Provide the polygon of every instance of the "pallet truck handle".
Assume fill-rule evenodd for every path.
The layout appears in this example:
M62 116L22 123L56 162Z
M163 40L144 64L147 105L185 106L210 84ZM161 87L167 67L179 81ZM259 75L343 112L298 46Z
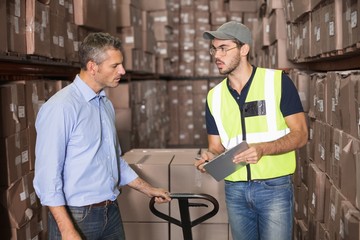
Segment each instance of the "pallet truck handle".
M181 221L165 214L157 210L154 205L155 203L155 197L151 198L149 203L149 207L152 213L160 218L161 218L182 228L183 232L184 238L188 240L191 240L192 238L191 228L201 223L217 214L219 207L218 201L210 195L206 194L182 193L171 193L170 196L173 199L177 199L179 203L180 217ZM203 203L189 203L189 199L203 199L208 201L212 203L213 209L204 215L192 221L190 220L189 207L209 207Z

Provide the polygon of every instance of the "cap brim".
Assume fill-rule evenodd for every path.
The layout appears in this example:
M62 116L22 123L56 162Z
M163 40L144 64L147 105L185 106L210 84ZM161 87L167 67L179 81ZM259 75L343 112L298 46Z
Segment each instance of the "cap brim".
M215 38L223 40L229 40L234 39L234 37L226 34L222 32L218 31L207 31L203 33L203 38L205 39L209 39L211 40Z

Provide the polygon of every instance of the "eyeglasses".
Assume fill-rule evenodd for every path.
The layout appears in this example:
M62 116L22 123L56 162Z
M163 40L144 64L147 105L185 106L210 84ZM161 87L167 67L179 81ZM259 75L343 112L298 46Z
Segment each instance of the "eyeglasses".
M235 46L235 47L228 49L223 48L225 47L220 47L218 48L212 47L209 49L210 55L215 56L216 52L219 52L219 54L221 57L226 56L227 52L238 47L239 46Z

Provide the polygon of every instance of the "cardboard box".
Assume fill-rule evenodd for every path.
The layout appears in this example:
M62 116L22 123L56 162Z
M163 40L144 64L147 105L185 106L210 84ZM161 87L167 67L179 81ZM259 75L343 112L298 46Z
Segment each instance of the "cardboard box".
M172 193L205 193L214 197L219 202L219 212L213 217L207 220L206 223L228 223L227 211L225 203L224 182L218 182L209 175L199 172L194 166L195 159L198 155L198 148L191 152L181 153L176 153L170 167L170 189ZM199 207L190 209L190 216L194 219L203 215L210 211L212 204L205 200L195 202L201 202L207 204L210 208ZM170 213L172 217L179 219L180 216L178 203L176 201L172 201L170 205Z
M302 219L306 224L306 225L308 224L309 206L308 208L309 196L309 191L308 187L304 184L302 183L300 187L300 193L298 201L299 215L299 219Z
M1 125L1 132L0 136L5 137L15 134L26 128L27 124L25 94L24 85L19 83L15 84L3 84L0 86L1 96L1 117L0 121Z
M113 20L117 18L117 16L118 12L116 0L106 0L107 10L107 16L106 20L107 24L106 31L107 32L112 35L115 36L117 31L117 22Z
M231 11L251 12L255 12L258 10L257 7L257 3L256 1L248 0L247 1L245 0L237 1L239 0L229 0L229 9L233 10Z
M360 214L359 210L354 207L351 203L347 201L343 201L341 204L341 212L340 227L339 236L340 234L340 239L344 239L348 240L353 239L359 239L360 237Z
M9 186L16 181L20 179L28 173L30 168L29 163L29 144L28 140L29 134L28 130L23 130L19 132L5 138L6 139L1 139L2 144L0 148L2 153L0 155L2 160L0 164L2 171L0 179L0 186Z
M312 10L311 1L312 0L293 0L291 6L291 10L293 11L291 15L292 17L291 21L294 22L295 22L301 17Z
M320 73L314 73L313 81L314 79L315 81L315 89L316 101L315 106L316 104L315 111L315 115L316 119L323 122L327 122L326 115L327 107L328 107L326 103L327 103L328 93L327 95L326 87L327 81L326 74Z
M120 4L131 5L135 7L140 9L141 7L141 0L115 0Z
M150 11L164 10L168 9L169 2L165 0L147 1L149 0L140 0L141 7L143 10Z
M74 23L68 22L66 24L65 44L65 57L68 62L77 62L79 61L78 56L79 45L78 36L78 27Z
M342 17L342 0L329 0L324 2L324 5L321 6L322 26L322 32L324 43L324 52L333 52L334 50L338 50L342 49L343 45L342 41L343 41Z
M51 45L50 36L50 10L49 5L43 4L36 0L26 0L26 36L27 54L38 55L40 56L51 57L51 50L50 43Z
M309 159L313 161L315 160L315 122L316 120L312 118L309 117L309 139L308 143L309 147Z
M196 51L195 54L195 75L198 76L208 76L210 72L211 57L208 51Z
M340 130L335 128L333 132L333 136L331 150L331 166L330 170L331 170L330 176L335 186L340 189L340 180L341 176L340 161L342 157L342 150L344 146L344 144L342 140L343 138L344 132Z
M312 44L313 39L312 30L312 22L311 13L310 13L303 16L301 22L299 23L300 25L300 30L299 35L300 33L299 53L300 59L304 59L309 57L312 56L313 49L314 47Z
M168 93L170 101L169 103L170 107L169 106L170 128L171 130L169 134L169 142L168 142L170 146L175 145L179 145L179 137L178 139L179 133L179 127L180 115L178 107L179 103L178 88L178 81L176 80L171 80L167 82L167 85Z
M326 172L327 166L327 165L331 165L331 144L333 135L332 128L328 125L320 121L316 120L315 125L315 139L314 144L315 142L314 150L315 148L314 157L314 161L319 169L324 172Z
M309 112L310 100L309 92L310 86L310 77L309 73L302 71L300 71L297 75L296 81L296 85L300 98L304 111L305 112Z
M328 174L326 174L325 185L325 189L324 206L324 221L325 227L328 231L329 221L329 220L331 212L329 211L331 202L330 199L330 195L332 184L333 186L332 181Z
M143 38L142 36L143 32L141 31L141 27L137 26L132 26L134 27L123 27L119 29L120 39L122 43L122 46L125 46L131 48L142 49L143 44L142 39Z
M115 109L115 126L118 131L120 130L124 130L129 131L132 129L132 109L130 108L117 108L119 109Z
M65 50L65 36L66 26L63 21L64 17L65 16L54 14L55 13L50 13L50 44L51 44L50 48L51 52L51 56L52 58L65 60L66 55Z
M8 19L7 12L7 1L1 1L0 4L0 28L4 30L2 34L0 36L0 52L7 52L8 40L8 28L7 17Z
M210 24L210 13L205 11L195 11L195 19L194 19L196 26L204 24Z
M269 33L270 29L269 24L269 19L265 17L264 17L259 24L260 24L256 36L254 45L256 49L256 52L260 52L262 48L270 45L270 40Z
M28 181L27 177L23 177L15 182L7 189L2 194L2 204L0 207L5 207L6 211L7 217L0 219L2 226L8 226L9 222L12 228L20 228L26 224L34 217L35 213L31 206L29 191L28 185L32 183Z
M115 109L124 108L129 108L131 107L130 100L130 84L128 83L121 83L115 88L109 88L105 89L107 98L111 101Z
M22 81L22 84L23 82L25 87L26 103L26 111L28 126L35 126L36 117L39 111L41 106L44 104L45 100L45 85L43 80L36 80L32 81L30 80Z
M173 19L174 21L174 17L171 11L167 10L158 10L160 11L155 11L149 12L150 16L153 17L155 26L156 25L159 24L167 25L165 26L173 27L174 24Z
M142 11L142 23L143 21L142 28L142 34L143 38L142 45L142 49L147 52L152 53L154 54L156 51L156 40L154 32L154 20L152 16L147 12L146 11Z
M65 14L67 15L65 15L68 22L73 23L75 22L74 15L74 6L73 1L75 0L69 0L65 1Z
M34 126L30 125L28 126L29 138L29 168L31 171L35 169L35 155L36 137L36 130Z
M213 27L214 28L210 30L216 30L218 27L226 22L227 22L227 17L226 12L214 11L216 12L211 12L210 17L210 23Z
M142 152L127 152L123 157L141 178L154 186L170 190L169 166L175 154L169 150L165 151L145 150ZM123 221L130 222L163 222L165 221L152 214L149 208L149 197L135 190L128 187L124 187L121 194L118 198L119 205ZM156 206L158 210L169 216L169 204L162 204Z
M210 13L218 11L220 12L224 12L224 1L220 0L211 0L209 1Z
M40 219L35 215L30 221L20 228L3 229L0 231L4 234L1 235L6 239L14 240L19 239L39 239L41 232L41 228L40 223L41 225L41 219Z
M309 231L306 225L303 220L299 220L297 221L296 230L294 234L296 235L296 239L299 240L307 240L309 238L309 234L308 230Z
M360 101L359 94L358 90L360 89L360 71L346 71L341 73L340 87L339 96L339 108L338 108L341 118L341 129L345 132L357 138L360 138L359 123L359 111Z
M8 23L8 27L3 29L7 29L7 36L8 34L7 43L7 50L10 52L14 52L22 54L27 54L26 31L26 10L25 1L8 0L6 2L7 12L7 16L8 20L4 23Z
M269 67L272 68L281 69L285 69L294 68L295 64L290 61L287 56L287 53L286 48L282 47L287 45L286 44L286 39L277 39L277 40L274 44L269 46L269 63L270 63Z
M169 236L169 223L149 222L123 222L123 224L125 232L126 239L147 239L151 240L170 239Z
M311 37L311 41L310 43L312 46L310 54L311 57L315 57L318 56L324 52L323 47L324 49L323 43L325 40L326 36L321 35L322 31L321 30L322 8L318 7L311 12L311 29L310 27L311 33L310 31Z
M35 175L34 171L30 171L29 173L24 176L24 180L26 185L29 196L30 203L31 209L33 209L36 215L37 213L38 215L39 209L41 206L40 200L37 196L33 185L34 173Z
M330 236L328 230L327 231L326 227L324 223L318 223L317 226L317 233L318 239L323 240L330 240Z
M287 39L287 31L285 18L284 9L280 8L279 9L275 9L269 17L269 38L270 44L273 44L276 40L281 39Z
M210 14L206 12L195 12L195 10L193 7L189 6L183 6L182 8L181 6L180 17L180 25L185 24L194 24L196 20L197 21L203 21L204 20L203 15L206 14ZM203 23L209 23L208 17L208 21ZM205 18L206 20L206 17ZM202 17L202 20L201 19Z
M324 206L325 200L324 202L325 192L325 173L318 168L315 164L310 164L309 167L309 188L308 195L309 193L308 205L309 209L312 213L315 221L317 221L322 222L324 218Z
M330 191L330 200L329 209L325 209L325 211L329 211L329 218L327 221L328 225L327 226L328 231L329 229L330 239L340 239L339 233L340 231L341 208L341 205L345 198L337 188L333 185L332 184Z
M285 1L277 0L269 0L267 1L266 2L266 12L268 16L274 11L276 11L278 9L284 9L284 5ZM260 5L260 3L257 4ZM260 7L259 5L258 8Z
M341 118L339 100L341 77L340 72L330 71L328 72L327 73L327 90L328 94L327 103L328 108L327 109L327 115L328 123L335 128L341 129L342 127L341 122Z
M308 185L308 166L310 161L309 156L309 144L308 142L305 146L297 150L296 153L297 160L296 173L294 177L294 185L297 186L301 186L301 183L305 183L303 184Z
M342 193L353 206L360 207L360 203L358 197L360 193L360 179L358 174L360 174L358 171L360 163L358 162L360 153L360 141L354 138L347 134L343 134L342 142L344 147L340 150L341 152L340 165L340 189Z
M122 4L120 0L117 3L117 12L118 10L117 19L117 27L132 27L130 26L142 27L142 11L138 8L132 5L126 4Z
M74 16L75 24L80 26L84 26L98 31L102 31L106 30L107 26L107 17L106 19L107 11L107 5L102 2L104 1L90 0L75 0L74 2L73 0L74 12Z
M343 25L342 26L343 32L342 36L344 37L342 38L343 44L343 48L351 47L358 42L359 42L360 38L360 28L359 30L360 16L359 11L360 5L358 0L343 0L342 3L342 21Z

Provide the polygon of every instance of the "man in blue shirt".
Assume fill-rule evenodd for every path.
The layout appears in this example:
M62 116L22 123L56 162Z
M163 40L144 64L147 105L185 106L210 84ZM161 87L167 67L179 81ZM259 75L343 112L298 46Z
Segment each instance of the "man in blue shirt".
M124 233L119 210L116 200L119 193L119 186L127 185L151 197L156 197L156 202L161 203L171 201L168 192L163 189L153 187L139 177L129 166L121 156L121 151L115 127L115 112L112 104L105 95L104 88L111 87L117 87L121 78L125 73L120 41L116 38L104 33L91 33L84 40L79 49L79 56L81 68L73 83L59 91L43 105L39 112L36 122L37 137L36 146L36 156L34 186L42 204L50 208L48 229L50 239L125 239Z

